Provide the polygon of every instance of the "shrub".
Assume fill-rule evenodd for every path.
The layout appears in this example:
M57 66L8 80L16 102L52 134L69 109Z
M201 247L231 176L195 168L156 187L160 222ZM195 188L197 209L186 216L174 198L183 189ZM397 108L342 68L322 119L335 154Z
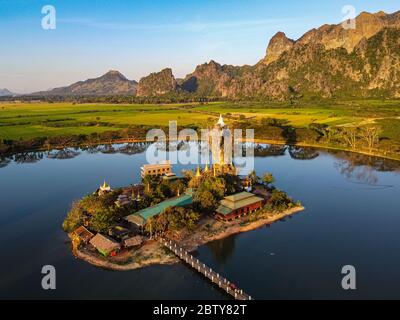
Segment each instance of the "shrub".
M270 198L268 203L273 210L277 210L279 211L284 210L292 206L293 205L292 200L286 193L280 190L276 189L274 190L273 190Z

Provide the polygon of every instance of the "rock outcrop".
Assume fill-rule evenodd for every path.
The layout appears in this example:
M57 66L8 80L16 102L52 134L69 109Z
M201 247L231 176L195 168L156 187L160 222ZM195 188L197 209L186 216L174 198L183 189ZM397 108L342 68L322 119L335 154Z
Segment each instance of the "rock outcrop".
M175 80L171 69L166 69L143 78L137 83L127 79L117 71L111 71L102 77L77 83L67 87L51 90L45 94L79 95L92 94L136 94L140 97L157 96L180 93L203 97L223 97L235 99L254 98L281 100L303 97L317 97L328 98L336 96L363 97L400 97L400 11L392 14L378 13L361 13L355 20L355 29L344 28L342 24L332 25L324 25L317 29L311 30L295 41L288 38L283 32L279 32L270 40L265 58L253 66L242 66L222 65L214 61L200 65L183 79Z
M274 36L270 41L267 50L266 56L263 62L266 64L270 64L270 63L275 61L280 57L282 53L286 52L292 49L294 45L295 41L290 39L286 37L285 33L281 32L276 33Z
M178 87L177 82L170 68L168 68L156 73L152 73L148 76L141 79L137 87L137 96L141 97L146 96L154 96L163 95L175 91Z

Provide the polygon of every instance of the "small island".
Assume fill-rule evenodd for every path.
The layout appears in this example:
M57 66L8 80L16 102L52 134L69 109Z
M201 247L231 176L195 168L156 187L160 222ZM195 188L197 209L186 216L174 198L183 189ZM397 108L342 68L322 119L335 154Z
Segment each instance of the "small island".
M271 173L264 173L260 178L255 171L245 176L239 176L233 163L220 163L206 164L202 169L199 165L196 170L184 170L180 176L173 173L172 165L168 162L157 164L146 164L141 169L142 183L113 189L105 181L96 191L73 203L72 207L63 223L63 228L68 234L71 240L73 253L77 257L97 266L114 270L131 270L155 264L172 264L179 261L178 257L164 245L166 241L172 241L188 252L194 251L201 245L236 234L256 229L292 215L304 209L300 202L295 202L284 192L274 187L275 179ZM222 131L225 125L221 116L217 125Z

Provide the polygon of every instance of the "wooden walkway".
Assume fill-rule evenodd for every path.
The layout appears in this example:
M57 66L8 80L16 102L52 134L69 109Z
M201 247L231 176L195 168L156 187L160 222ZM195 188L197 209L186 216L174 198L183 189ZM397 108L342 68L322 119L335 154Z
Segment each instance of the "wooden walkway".
M172 241L160 238L161 243L173 252L182 260L194 269L210 280L210 281L218 286L237 300L252 300L252 297L247 294L242 290L238 288L234 288L231 283L225 278L221 276L217 273L194 257L189 253Z

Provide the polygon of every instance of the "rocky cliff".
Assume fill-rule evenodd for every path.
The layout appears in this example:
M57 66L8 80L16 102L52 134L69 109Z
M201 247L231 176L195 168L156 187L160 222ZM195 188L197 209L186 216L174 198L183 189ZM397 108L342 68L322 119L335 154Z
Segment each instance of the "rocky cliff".
M252 98L275 99L282 100L308 96L328 98L335 96L366 97L400 97L400 11L392 14L380 12L374 14L363 12L355 20L355 29L344 28L342 24L321 26L306 33L298 40L289 39L283 32L279 32L270 40L265 57L254 66L240 66L222 65L214 61L200 65L183 79L175 79L171 69L166 69L142 78L138 84L127 79L117 71L111 71L99 78L76 83L70 86L49 91L45 94L77 95L94 94L136 94L140 97L164 95L177 92L186 93L203 97Z
M327 98L337 95L354 96L370 96L399 97L400 51L400 12L389 14L379 12L375 14L361 13L355 20L355 29L349 29L343 28L342 24L334 25L326 25L308 32L297 41L291 40L282 32L278 32L271 40L268 46L266 57L254 66L237 67L220 65L212 61L208 64L198 66L193 74L187 77L183 89L197 92L201 95L211 94L232 98L258 97L282 100L295 97L308 96L317 96Z
M143 97L144 96L148 96L163 95L174 91L178 89L177 81L173 75L171 68L167 68L157 73L152 73L148 76L141 79L139 82L137 89L137 96Z

